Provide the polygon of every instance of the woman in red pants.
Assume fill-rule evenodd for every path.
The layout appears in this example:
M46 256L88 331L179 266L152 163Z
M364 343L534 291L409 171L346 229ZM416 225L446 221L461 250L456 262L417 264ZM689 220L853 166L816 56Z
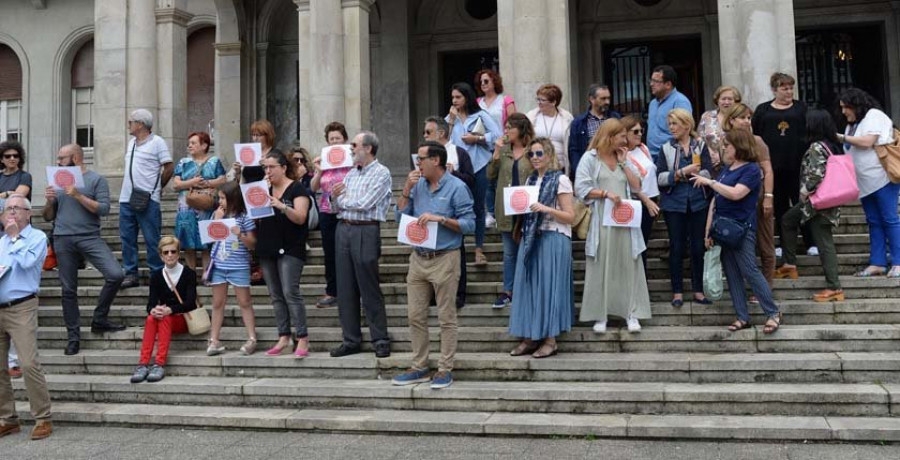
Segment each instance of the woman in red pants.
M193 270L179 263L180 253L180 241L172 236L165 236L159 241L158 250L165 267L151 273L149 298L147 306L148 316L146 320L139 363L131 379L132 384L144 381L157 382L163 379L165 375L164 369L171 340L173 334L188 333L188 328L183 314L196 308L196 298L197 276ZM150 359L155 344L157 349L155 364L150 365Z

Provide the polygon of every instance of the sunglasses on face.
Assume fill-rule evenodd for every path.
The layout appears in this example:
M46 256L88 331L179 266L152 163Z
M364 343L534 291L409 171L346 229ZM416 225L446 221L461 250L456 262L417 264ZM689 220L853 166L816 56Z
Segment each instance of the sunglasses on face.
M18 159L20 155L16 154L4 154L3 157L5 159Z
M164 255L178 254L178 250L163 250L160 252Z
M541 158L544 156L544 152L540 150L538 151L529 151L527 155L528 155L528 158L535 158L533 157Z
M298 163L303 164L307 164L307 160L305 158L301 157L299 158L295 158L295 161Z
M635 129L631 130L631 133L636 134L642 134L642 129Z
M432 135L434 132L433 130L429 130L427 129L423 131L423 135L428 136Z
M482 85L491 83L491 80L487 79L483 79L482 81L481 79L481 83Z

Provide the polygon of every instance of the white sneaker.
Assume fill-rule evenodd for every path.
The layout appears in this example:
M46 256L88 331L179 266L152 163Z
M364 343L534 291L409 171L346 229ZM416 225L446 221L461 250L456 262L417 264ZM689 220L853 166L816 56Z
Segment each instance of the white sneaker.
M486 228L490 228L495 226L496 225L496 221L493 215L489 213L487 213L485 217L485 224Z
M607 321L597 321L593 326L593 332L601 334L606 333L607 327Z
M776 247L775 250L775 256L779 258L782 257L782 248L778 247Z
M634 317L630 317L626 319L627 327L628 331L632 333L641 332L641 326L638 319Z
M808 248L807 253L808 256L819 256L819 251L817 247L816 246L812 246Z

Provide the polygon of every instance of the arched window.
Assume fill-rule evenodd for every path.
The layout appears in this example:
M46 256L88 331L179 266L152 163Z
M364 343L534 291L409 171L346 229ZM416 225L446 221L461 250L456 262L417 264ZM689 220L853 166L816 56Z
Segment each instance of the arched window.
M201 131L209 131L213 136L214 120L215 60L215 52L214 47L216 31L215 27L206 27L197 30L190 34L187 40L187 82L188 116L188 132Z
M0 140L23 140L23 134L21 128L22 94L23 75L20 61L15 52L8 46L0 44L0 69L4 69L0 73Z
M94 131L92 113L94 98L94 42L90 40L82 46L74 57L71 70L72 105L71 124L71 139L85 150L85 163L91 163L94 143L93 137Z

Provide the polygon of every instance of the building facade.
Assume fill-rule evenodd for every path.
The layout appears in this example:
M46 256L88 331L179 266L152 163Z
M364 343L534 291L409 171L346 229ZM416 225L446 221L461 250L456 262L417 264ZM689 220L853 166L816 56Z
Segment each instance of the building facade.
M332 120L344 121L351 133L370 128L383 138L379 157L399 174L404 174L424 117L448 112L450 87L456 81L472 82L475 71L488 67L500 70L507 93L515 97L520 112L533 108L536 88L549 81L563 88L562 106L576 113L586 109L586 88L595 81L611 85L614 105L622 112L644 114L650 97L647 80L653 65L672 64L679 74L679 89L691 98L698 114L711 106L711 95L719 84L737 85L750 105L769 99L768 76L777 69L798 76L797 96L811 104L833 109L837 92L849 86L860 86L878 98L889 113L900 114L900 2L868 0L0 0L0 138L21 139L28 151L26 169L34 174L36 192L44 189L43 167L53 161L58 146L73 141L86 147L94 168L114 180L122 175L127 116L134 108L147 107L158 117L154 131L166 139L176 156L183 156L189 131L211 130L218 155L233 159L232 144L248 140L251 121L265 117L274 123L279 147L298 141L315 152L324 145L323 127Z

